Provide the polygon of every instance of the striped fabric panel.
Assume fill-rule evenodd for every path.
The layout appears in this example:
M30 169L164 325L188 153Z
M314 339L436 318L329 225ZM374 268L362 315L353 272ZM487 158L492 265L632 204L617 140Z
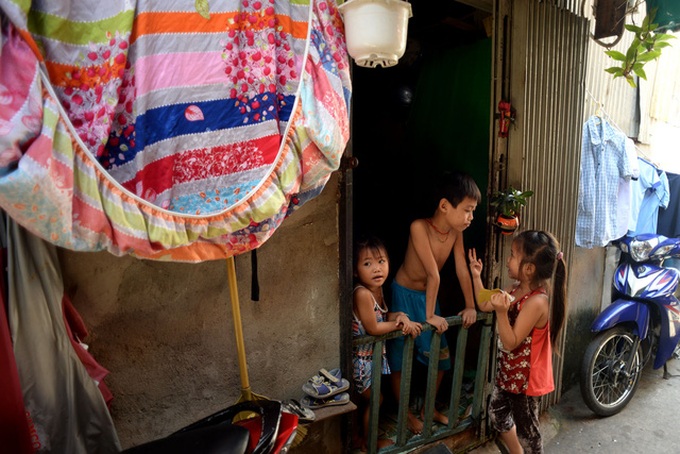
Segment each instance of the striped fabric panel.
M351 87L341 21L333 2L278 2L275 17L285 34L262 36L276 41L274 91L263 90L247 76L267 54L240 42L243 50L192 49L188 42L201 43L195 37L208 33L211 43L237 43L228 35L247 41L268 25L257 21L267 15L235 9L212 12L208 21L195 12L152 9L162 3L146 2L137 12L123 12L112 9L87 13L80 7L71 16L54 5L37 4L26 14L25 4L0 0L0 6L13 21L6 31L10 39L3 42L2 67L17 68L12 79L0 71L0 84L20 96L11 100L11 115L4 120L12 134L4 134L0 123L0 159L0 207L30 231L62 247L87 251L107 250L116 255L130 254L146 258L192 262L222 258L256 248L269 238L288 215L320 191L338 165L349 135L348 106ZM229 58L247 59L232 63L245 72L236 83L227 77ZM166 53L145 53L161 41L176 45ZM223 24L229 14L232 20L243 20L244 27ZM182 41L177 33L193 33L191 40ZM39 61L44 59L47 73L41 78ZM214 69L218 64L226 78L222 79ZM214 34L224 34L225 41L215 40ZM135 19L126 30L127 17ZM201 24L197 31L189 24Z

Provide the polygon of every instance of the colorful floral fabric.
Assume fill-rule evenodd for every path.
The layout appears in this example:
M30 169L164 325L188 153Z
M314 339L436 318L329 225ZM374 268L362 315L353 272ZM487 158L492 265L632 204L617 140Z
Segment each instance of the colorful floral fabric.
M337 169L348 138L351 85L341 18L333 1L298 1L250 0L214 2L188 2L186 7L167 0L93 3L83 0L67 2L0 0L3 22L0 65L0 207L31 232L61 247L84 251L107 250L117 255L129 254L161 260L198 261L222 258L254 249L269 238L287 215L320 192L333 171Z

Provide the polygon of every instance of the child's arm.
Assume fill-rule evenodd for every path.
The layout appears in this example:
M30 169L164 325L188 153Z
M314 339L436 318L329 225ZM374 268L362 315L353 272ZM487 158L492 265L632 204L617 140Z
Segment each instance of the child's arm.
M369 335L377 336L391 332L401 328L401 323L396 320L378 322L374 310L374 301L371 292L365 288L359 288L354 291L353 302L355 313Z
M465 301L465 309L458 314L462 317L463 327L467 328L476 322L477 314L473 293L473 287L469 271L466 262L462 232L455 241L453 249L456 272L463 294Z
M434 327L440 334L448 329L448 322L442 317L435 314L435 309L438 292L440 284L440 278L439 269L428 239L427 230L427 225L424 220L420 219L412 222L410 229L410 241L412 241L417 256L421 263L426 274L426 322Z
M480 291L485 289L481 279L481 275L483 267L483 263L482 260L477 258L476 254L476 250L473 248L468 251L470 273L472 276L472 284L475 295L479 295ZM490 300L482 302L477 301L479 309L484 312L489 312L494 311Z
M508 311L512 300L507 292L493 294L491 298L491 303L497 315L497 321L498 333L505 349L509 350L513 350L524 341L534 327L538 325L544 326L548 319L548 298L544 295L534 295L526 300L513 326L509 324Z

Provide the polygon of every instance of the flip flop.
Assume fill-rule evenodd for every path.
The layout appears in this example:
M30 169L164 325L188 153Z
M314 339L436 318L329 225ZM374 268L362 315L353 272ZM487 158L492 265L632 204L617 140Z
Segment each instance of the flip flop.
M313 422L316 418L315 413L310 409L301 405L300 402L294 399L290 399L283 402L283 410L289 412L298 416L298 420L302 423L308 423Z
M344 405L348 403L350 399L349 393L344 392L325 399L316 399L308 395L303 397L301 401L302 405L308 408L313 409L322 408L328 406L340 405Z
M350 386L348 379L340 378L338 383L335 384L321 376L314 376L302 386L302 390L308 395L317 399L324 399L330 397L348 390Z

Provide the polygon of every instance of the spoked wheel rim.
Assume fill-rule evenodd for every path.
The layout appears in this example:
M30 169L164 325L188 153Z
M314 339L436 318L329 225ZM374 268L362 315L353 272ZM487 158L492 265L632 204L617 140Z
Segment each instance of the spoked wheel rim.
M634 390L642 367L639 349L635 353L629 372L626 372L626 361L630 356L631 352L635 345L633 337L628 334L616 334L603 343L596 356L591 379L593 394L597 401L604 407L614 408L624 402Z

